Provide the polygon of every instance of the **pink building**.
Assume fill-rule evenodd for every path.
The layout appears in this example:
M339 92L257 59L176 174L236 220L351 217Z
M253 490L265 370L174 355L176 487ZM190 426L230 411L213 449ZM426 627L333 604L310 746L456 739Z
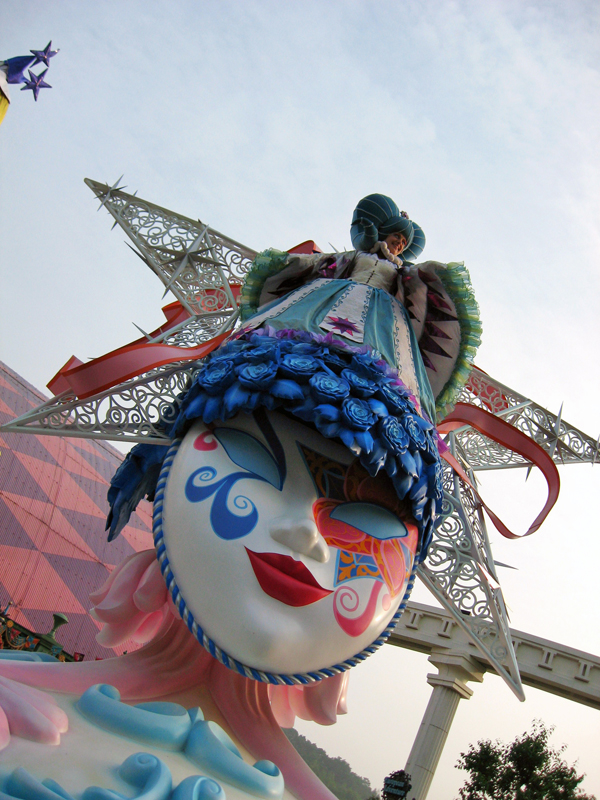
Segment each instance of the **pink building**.
M0 608L12 602L9 615L17 622L37 632L48 632L52 627L52 612L63 612L70 622L58 629L57 638L67 652L82 652L86 660L109 657L140 646L132 643L113 649L102 647L94 639L100 627L87 613L89 594L102 584L115 566L131 553L152 547L151 505L143 500L119 538L109 544L104 530L108 506L106 495L110 479L124 457L121 453L105 442L78 439L14 434L0 434ZM46 398L17 374L0 362L0 425L43 402Z

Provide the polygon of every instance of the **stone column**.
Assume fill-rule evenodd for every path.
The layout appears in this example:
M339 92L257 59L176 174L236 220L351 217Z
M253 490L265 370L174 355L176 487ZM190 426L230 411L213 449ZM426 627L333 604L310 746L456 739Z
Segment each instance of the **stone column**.
M465 684L469 681L482 682L485 668L469 656L465 656L434 652L428 659L438 670L438 674L429 674L426 679L433 689L427 708L404 770L410 774L412 786L409 796L410 800L422 800L426 798L460 699L469 699L474 692Z

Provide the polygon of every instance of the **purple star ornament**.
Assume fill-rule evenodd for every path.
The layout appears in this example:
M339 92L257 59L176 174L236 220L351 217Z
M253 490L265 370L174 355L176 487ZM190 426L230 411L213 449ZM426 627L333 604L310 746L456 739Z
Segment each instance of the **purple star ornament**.
M326 321L335 329L344 335L345 334L351 334L357 333L359 329L358 326L347 318L333 317L328 317Z
M59 51L59 48L55 51L51 50L52 41L51 40L43 50L39 51L33 50L29 50L35 57L32 67L40 63L44 63L48 68L50 58L54 57Z
M52 88L51 85L47 84L43 79L48 70L46 68L40 75L36 75L30 70L28 70L30 78L30 80L25 79L25 84L20 91L29 90L33 91L35 101L37 101L39 92L41 88Z

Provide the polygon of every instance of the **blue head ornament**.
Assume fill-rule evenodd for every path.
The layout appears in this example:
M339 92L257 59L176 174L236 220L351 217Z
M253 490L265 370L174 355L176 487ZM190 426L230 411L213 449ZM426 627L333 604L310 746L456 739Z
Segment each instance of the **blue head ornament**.
M353 246L358 250L369 252L377 242L383 240L392 233L402 233L407 239L407 245L400 257L406 263L411 263L420 255L424 248L425 242L425 236L420 226L410 220L405 212L400 212L398 207L392 199L382 194L372 194L363 198L357 205L353 214L351 228L351 237Z

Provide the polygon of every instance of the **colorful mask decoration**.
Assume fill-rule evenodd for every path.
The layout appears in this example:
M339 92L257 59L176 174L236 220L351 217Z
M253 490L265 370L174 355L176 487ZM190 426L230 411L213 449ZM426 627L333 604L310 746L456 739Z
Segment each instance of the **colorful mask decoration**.
M381 637L395 617L411 580L419 532L406 504L399 501L390 479L372 479L347 448L320 435L317 431L280 413L262 411L254 415L239 414L232 420L209 427L198 421L166 460L157 495L155 529L159 559L177 608L190 628L209 651L244 674L275 682L285 681L277 676L313 676L319 678L347 668Z

